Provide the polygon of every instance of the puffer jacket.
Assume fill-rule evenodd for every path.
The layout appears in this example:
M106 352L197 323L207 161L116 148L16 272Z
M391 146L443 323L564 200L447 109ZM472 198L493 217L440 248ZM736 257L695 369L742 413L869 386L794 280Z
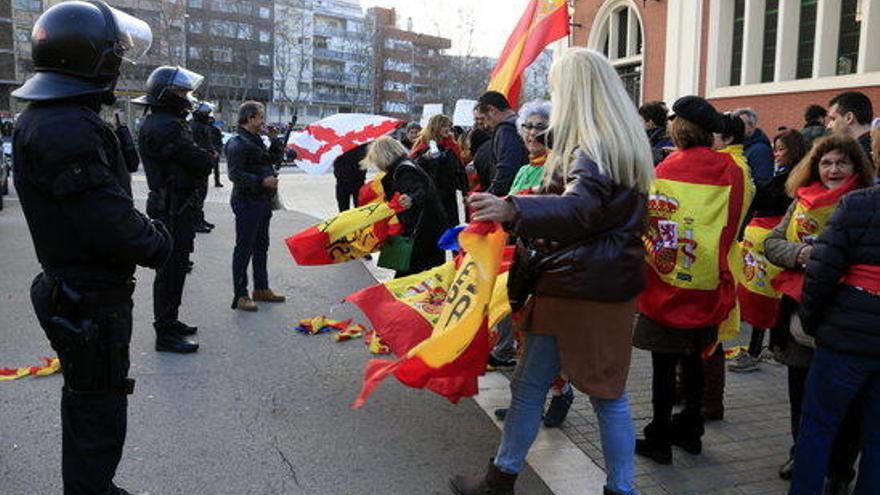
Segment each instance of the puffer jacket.
M534 289L536 295L608 302L630 301L644 289L644 245L641 238L645 230L646 196L633 189L617 184L600 172L597 165L584 152L579 152L570 170L564 189L560 186L543 191L545 195L512 196L508 198L517 208L516 220L508 227L511 233L531 240L540 257L538 275Z
M850 193L842 199L823 233L816 242L806 269L801 316L804 329L807 333L816 336L817 344L842 353L880 357L880 292L848 283L844 278L855 266L880 270L880 187L876 186Z

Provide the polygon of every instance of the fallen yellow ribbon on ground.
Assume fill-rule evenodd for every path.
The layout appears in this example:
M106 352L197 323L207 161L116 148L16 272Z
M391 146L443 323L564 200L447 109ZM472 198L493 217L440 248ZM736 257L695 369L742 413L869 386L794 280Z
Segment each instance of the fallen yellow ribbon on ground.
M60 361L57 357L53 358L42 357L41 359L45 365L38 366L15 368L0 368L0 381L9 381L18 379L27 376L48 376L59 372L61 368Z

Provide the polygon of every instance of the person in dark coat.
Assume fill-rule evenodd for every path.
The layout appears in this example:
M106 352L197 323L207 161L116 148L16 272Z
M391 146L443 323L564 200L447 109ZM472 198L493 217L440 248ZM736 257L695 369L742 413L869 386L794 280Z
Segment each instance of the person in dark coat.
M476 107L481 116L481 120L493 133L491 152L495 173L491 183L486 191L497 196L506 196L520 168L528 163L528 151L517 127L517 114L512 108L504 95L496 91L488 91L480 97Z
M800 316L804 332L815 338L816 347L806 385L802 414L802 420L790 494L820 493L833 454L832 445L849 408L855 405L856 396L863 396L862 413L867 421L862 421L861 463L854 493L877 493L880 488L880 472L876 469L880 453L880 325L880 255L880 189L876 186L851 193L842 199L823 233L816 242L807 263Z
M32 42L36 73L11 95L29 103L18 119L14 130L13 164L16 189L42 272L34 278L30 291L34 312L60 362L63 379L60 402L63 492L68 495L128 494L113 483L126 438L128 395L133 392L134 382L129 376L135 267L161 268L173 249L171 236L160 222L150 220L134 207L129 168L114 130L99 117L103 106L110 106L123 55L131 61L144 53L150 42L133 35L126 27L141 27L140 34L151 30L145 23L102 3L66 2L51 7L36 20ZM75 49L81 46L94 47L94 51ZM122 44L122 40L135 41L136 46Z
M388 136L384 136L371 143L363 162L365 166L374 167L385 173L382 183L386 201L390 200L397 193L401 193L400 202L405 210L397 215L404 228L403 235L413 238L413 247L409 270L396 272L395 279L424 271L442 264L446 261L445 252L436 245L442 233L449 227L442 204L431 179L425 171L408 160L408 150L398 141Z
M244 311L258 311L255 301L282 303L286 301L285 297L277 294L269 288L267 266L269 242L269 230L272 213L272 202L277 193L278 183L277 173L274 164L284 150L279 141L273 141L271 147L267 150L260 135L264 128L265 108L260 102L246 101L238 108L238 134L227 142L226 149L229 179L234 183L230 203L235 216L236 238L232 264L234 297L231 308ZM252 263L254 282L253 298L248 296L248 285L247 268Z
M801 131L807 150L811 148L813 143L816 139L827 135L828 131L826 124L828 113L826 109L819 105L813 104L806 108L804 117L805 123Z
M213 134L211 130L210 118L213 110L213 106L206 102L201 102L197 104L192 113L192 119L189 124L190 130L196 145L210 152L213 157L213 166L215 173L219 166L219 153L215 146ZM209 176L205 176L204 183L200 183L198 190L199 200L195 231L199 233L210 233L215 225L206 221L204 209L204 204L207 194Z
M465 169L461 161L461 151L451 132L452 128L452 122L446 115L435 115L430 120L413 145L409 156L412 161L426 171L433 181L436 189L444 208L446 218L450 225L459 225L459 205L457 192L467 192L467 179Z
M665 158L668 153L668 149L675 147L667 133L668 109L663 101L654 101L642 105L639 109L639 114L643 121L652 149L652 155L655 166L659 164Z
M214 171L214 186L218 188L224 186L220 180L220 169L219 165L220 161L220 155L222 154L224 146L223 143L223 137L222 132L218 126L213 115L209 119L209 120L212 143L219 156L215 162Z
M770 141L766 134L758 126L758 115L750 108L743 108L733 111L732 115L742 119L745 125L745 136L743 143L747 160L752 173L752 178L757 186L773 178L774 170L774 164L772 148Z
M147 212L150 217L160 219L169 227L174 238L174 250L171 259L157 274L153 286L154 308L154 327L157 333L156 350L162 352L187 353L197 352L199 345L192 337L198 329L183 323L178 319L186 275L189 269L189 256L194 248L195 227L200 195L198 191L213 168L214 154L196 145L185 119L192 107L190 94L202 83L202 76L180 67L162 66L153 71L146 83L147 94L132 102L148 107L149 112L139 131L139 149L150 191L147 202Z
M357 206L358 193L365 182L366 174L366 170L361 167L361 162L366 155L367 145L366 143L346 152L339 156L333 163L333 171L336 182L336 197L339 211L341 212Z
M471 191L487 191L495 174L495 165L492 159L492 134L484 129L479 127L474 127L469 134L469 146L472 159L471 164L466 168L468 175L477 178L471 186Z
M840 93L829 102L828 120L827 125L831 133L849 134L856 139L868 158L873 163L871 144L871 125L873 117L873 108L871 100L863 93L855 91Z

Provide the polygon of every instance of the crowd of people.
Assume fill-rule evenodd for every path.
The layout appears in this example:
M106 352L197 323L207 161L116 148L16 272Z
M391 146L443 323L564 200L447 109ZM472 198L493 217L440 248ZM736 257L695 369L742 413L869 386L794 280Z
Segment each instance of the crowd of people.
M850 91L806 108L803 129L780 128L771 141L750 107L722 113L698 95L679 98L669 110L662 101L635 107L611 64L599 52L571 47L552 64L549 81L550 101L532 101L517 111L502 93L487 91L474 107L474 128L464 131L443 114L405 127L400 141L388 135L341 155L334 165L339 211L355 206L369 166L379 170L386 200L398 194L403 237L412 239L411 257L397 277L423 272L447 261L437 241L446 230L464 221L498 221L509 233L515 252L507 290L514 315L498 323L488 363L491 368L514 367L510 406L495 412L505 422L500 445L483 476L452 476L449 487L458 495L511 495L540 425L562 425L578 390L587 395L597 415L607 474L605 495L634 495L635 455L663 464L673 463L673 446L695 456L702 452L705 421L724 418L724 372L758 371L769 332L769 352L787 368L793 445L778 474L791 482L791 495L849 494L860 457L855 495L880 493L880 365L880 203L874 161L880 158L880 126L872 126L873 106L866 94ZM197 328L182 323L178 314L196 231L210 232L203 206L211 172L219 188L219 153L227 153L236 238L233 260L233 310L257 311L257 302L285 302L268 285L269 226L279 183L276 170L287 137L263 142L265 107L256 101L240 105L237 132L223 150L207 104L194 105L192 97L203 77L180 67L159 67L147 79L136 155L125 151L131 136L100 119L101 106L110 105L123 56L133 59L147 51L148 25L101 2L68 2L50 8L36 21L33 55L37 73L12 95L30 103L16 124L13 143L16 186L42 269L30 289L35 312L63 366L62 455L65 493L127 493L112 482L125 439L127 398L134 386L128 375L135 267L156 269L153 294L157 352L195 353ZM625 387L634 347L651 352L653 416L638 440ZM129 173L143 163L150 191L145 216L133 206ZM725 369L723 347L743 326L751 328L749 348ZM104 51L69 53L70 36ZM249 293L248 266L252 265L253 291Z
M793 445L788 459L780 459L779 477L792 480L791 494L850 494L860 454L861 462L854 493L873 493L879 488L870 466L877 456L880 337L872 322L880 312L880 252L875 251L874 206L875 159L880 155L880 125L872 131L873 106L867 95L845 91L828 102L828 110L815 103L806 109L802 129L780 127L772 141L759 126L759 115L748 107L721 113L702 97L688 96L677 100L670 111L662 101L634 108L610 65L599 53L572 48L554 64L550 79L551 102L533 101L516 112L501 93L485 92L474 109L475 127L457 135L448 116L434 116L425 129L409 123L401 142L387 136L370 145L364 163L386 172L385 191L403 193L408 210L400 219L423 246L433 246L444 229L459 222L456 191L463 193L466 220L502 222L517 246L508 291L517 318L499 323L489 368L514 366L511 405L495 412L505 422L502 442L483 477L454 476L449 483L455 494L511 494L539 425L560 426L574 399L572 386L588 395L598 416L607 471L606 494L634 494L634 454L671 465L674 446L694 456L703 452L704 421L724 418L724 343L744 329L751 332L747 349L727 366L730 372L755 371L769 354L787 367ZM640 439L635 436L625 386L633 347L651 352L653 414ZM444 263L446 257L436 250L406 275ZM425 215L445 228L420 230Z

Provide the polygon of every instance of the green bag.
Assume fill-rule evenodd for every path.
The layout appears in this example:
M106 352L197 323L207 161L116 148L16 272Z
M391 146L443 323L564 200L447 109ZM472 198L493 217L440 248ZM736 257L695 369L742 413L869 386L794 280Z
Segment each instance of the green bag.
M405 236L398 235L389 237L382 246L377 264L381 267L394 270L400 272L407 272L410 268L413 246L413 238Z

